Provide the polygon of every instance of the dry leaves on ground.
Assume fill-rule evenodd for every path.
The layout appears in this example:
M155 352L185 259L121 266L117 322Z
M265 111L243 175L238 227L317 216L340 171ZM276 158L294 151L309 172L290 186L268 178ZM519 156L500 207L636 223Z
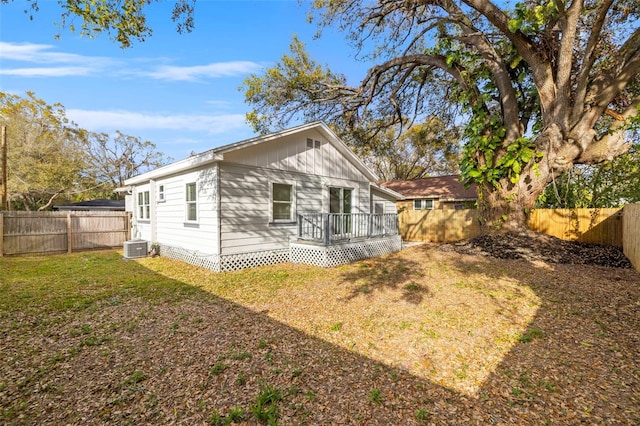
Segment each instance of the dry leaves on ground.
M158 291L169 281L182 291L174 297L153 298L125 289L81 308L61 310L39 308L5 311L0 318L2 352L0 399L4 421L16 424L193 424L266 423L271 415L280 424L569 424L640 424L640 276L635 270L586 265L554 264L462 254L424 245L385 257L327 270L298 265L280 265L226 274L216 274L163 258L127 262ZM19 278L3 284L2 291L21 298ZM91 282L91 270L84 270L87 281Z

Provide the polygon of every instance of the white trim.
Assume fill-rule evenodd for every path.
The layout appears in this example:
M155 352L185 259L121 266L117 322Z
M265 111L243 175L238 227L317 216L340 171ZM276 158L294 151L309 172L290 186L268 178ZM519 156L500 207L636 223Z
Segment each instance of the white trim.
M435 202L436 200L432 198L417 198L413 199L413 209L414 211L425 210L433 210L435 207ZM423 203L427 201L431 201L431 205L432 206L428 207L423 206ZM420 201L420 207L416 209L416 202Z
M156 199L157 202L161 203L166 202L166 198L165 185L164 183L156 183L157 187L156 194L157 194Z
M286 223L291 223L296 222L297 218L296 195L296 181L286 180L273 180L269 182L269 223L277 224ZM273 184L286 185L291 186L291 211L289 220L281 219L274 219L273 212L273 205L274 201L273 196Z
M184 187L185 193L184 191L185 199L184 197L185 206L184 217L185 223L194 224L198 223L200 218L198 207L199 204L198 199L198 185L196 181L191 182L185 182ZM188 201L188 188L191 184L195 186L195 200ZM189 207L191 204L195 204L195 211L196 219L189 219Z
M263 143L290 135L314 129L318 131L369 180L375 182L380 178L370 169L363 162L324 122L313 122L270 134L253 138L216 148L207 151L142 174L126 180L124 185L135 185L147 182L151 179L155 179L224 160L224 154Z

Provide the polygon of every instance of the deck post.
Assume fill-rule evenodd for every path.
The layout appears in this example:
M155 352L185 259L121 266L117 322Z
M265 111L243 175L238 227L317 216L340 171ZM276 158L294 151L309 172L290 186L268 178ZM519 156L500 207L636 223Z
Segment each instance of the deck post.
M324 236L323 242L326 247L330 244L330 240L332 232L331 225L330 214L328 213L323 213L322 217L323 221L323 227L324 233L323 238Z
M298 238L300 239L302 236L302 215L297 215L298 222L297 220Z

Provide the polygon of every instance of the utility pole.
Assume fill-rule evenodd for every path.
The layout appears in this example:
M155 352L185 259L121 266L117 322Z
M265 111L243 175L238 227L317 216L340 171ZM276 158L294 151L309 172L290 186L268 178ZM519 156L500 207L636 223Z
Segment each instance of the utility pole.
M7 137L6 126L2 126L1 132L1 136L0 149L2 157L2 193L1 197L0 212L4 209L8 210L7 205L7 175L8 177L7 168ZM1 234L0 238L2 238Z

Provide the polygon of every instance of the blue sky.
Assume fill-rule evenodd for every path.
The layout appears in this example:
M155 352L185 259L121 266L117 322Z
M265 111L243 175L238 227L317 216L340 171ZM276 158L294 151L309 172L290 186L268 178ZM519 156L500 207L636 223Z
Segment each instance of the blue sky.
M153 29L153 36L124 50L104 34L94 39L84 38L67 30L61 32L60 41L54 37L59 31L54 22L59 21L60 9L54 0L39 0L40 10L31 22L25 12L27 2L16 0L0 6L0 90L22 96L29 90L49 104L60 103L66 108L67 116L81 127L92 131L113 133L117 130L155 143L160 151L178 160L190 154L255 136L244 117L248 107L239 88L244 78L274 64L288 51L292 35L297 35L304 42L311 57L335 71L346 74L354 84L365 74L367 64L357 63L342 34L325 30L319 41L312 38L318 28L305 20L310 7L293 0L262 1L242 0L200 0L196 3L195 29L192 33L178 34L170 18L173 1L150 5L148 18Z

